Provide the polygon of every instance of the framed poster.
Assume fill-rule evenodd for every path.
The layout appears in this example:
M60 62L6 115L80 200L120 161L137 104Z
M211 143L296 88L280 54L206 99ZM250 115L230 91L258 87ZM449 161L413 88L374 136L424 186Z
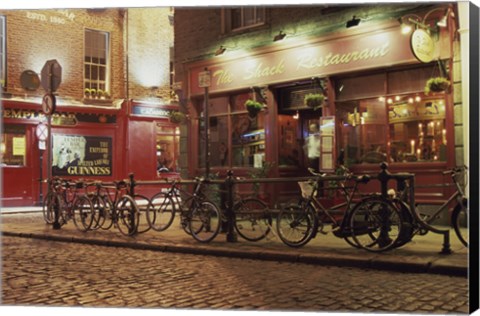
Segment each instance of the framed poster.
M83 136L71 135L53 134L52 161L52 176L112 176L112 137Z
M335 116L326 116L320 118L319 124L320 128L320 172L335 172Z

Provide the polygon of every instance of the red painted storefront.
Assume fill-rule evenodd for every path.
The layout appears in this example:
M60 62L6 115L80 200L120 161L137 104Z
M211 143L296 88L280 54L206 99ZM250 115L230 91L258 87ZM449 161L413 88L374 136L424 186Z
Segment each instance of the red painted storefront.
M134 173L136 180L159 180L165 178L177 177L178 143L178 124L170 123L167 114L178 106L143 103L131 100L123 102L118 108L110 106L60 105L52 116L52 155L52 175L74 180L97 181L109 182L128 178L129 173ZM48 176L48 138L42 150L35 130L41 124L47 125L48 120L42 111L39 100L31 101L3 100L2 116L5 138L2 142L3 163L2 168L2 191L1 204L5 207L39 205L47 190L46 183L40 189L40 179L45 180ZM157 171L157 137L163 145L173 144L169 170ZM159 186L139 186L136 192L150 195L158 191Z

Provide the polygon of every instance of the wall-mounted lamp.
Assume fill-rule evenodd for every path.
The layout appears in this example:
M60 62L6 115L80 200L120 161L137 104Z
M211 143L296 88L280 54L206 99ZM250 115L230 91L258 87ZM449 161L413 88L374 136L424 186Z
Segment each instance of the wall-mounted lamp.
M215 52L215 56L218 56L223 54L226 50L226 48L225 47L221 45Z
M283 31L280 31L279 34L275 35L273 41L275 42L280 41L284 39L286 35L287 34L283 33Z
M351 20L347 21L346 24L346 28L354 27L355 26L359 25L359 24L361 20L361 18L358 18L354 15Z
M401 27L401 33L405 35L411 33L411 32L417 25L422 19L418 15L412 14L410 14L405 16L397 18L399 23L400 23Z
M415 14L410 14L397 18L402 27L402 34L409 34L413 29L413 24L415 27L419 27L427 31L432 35L438 38L439 32L440 32L439 28L447 26L449 14L453 17L453 12L449 6L446 10L443 6L442 8L438 7L440 8L435 8L426 13L423 18ZM432 25L431 25L429 20L429 16L436 11L445 11L444 15Z

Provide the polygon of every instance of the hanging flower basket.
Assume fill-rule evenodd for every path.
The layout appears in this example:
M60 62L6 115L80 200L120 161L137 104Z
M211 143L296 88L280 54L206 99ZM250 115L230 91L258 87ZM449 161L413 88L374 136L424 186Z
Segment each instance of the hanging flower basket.
M308 93L304 98L304 104L309 107L314 108L312 109L316 110L321 107L325 99L325 97L323 94L317 93Z
M433 77L435 78L431 78L426 82L425 89L425 93L427 94L431 92L442 92L448 89L450 85L450 81L447 79L443 77Z
M253 118L256 117L259 112L263 109L264 105L261 103L257 101L249 99L245 102L245 106L248 112L249 116Z
M186 117L187 116L183 113L179 111L172 111L171 113L170 111L169 118L170 122L177 124L183 123L185 121Z

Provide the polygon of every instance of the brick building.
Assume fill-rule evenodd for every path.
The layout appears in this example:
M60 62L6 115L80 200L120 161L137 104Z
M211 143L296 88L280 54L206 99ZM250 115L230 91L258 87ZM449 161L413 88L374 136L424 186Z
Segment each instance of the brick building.
M381 161L387 161L391 172L413 172L419 187L449 181L441 172L453 166L467 164L468 142L468 104L464 104L469 69L462 61L462 52L469 51L462 43L458 27L468 25L468 18L461 14L465 7L456 3L428 4L399 4L385 3L356 5L304 5L249 7L178 8L175 13L175 77L182 85L181 99L189 104L188 110L190 118L188 136L184 146L183 165L191 175L202 174L210 167L212 173L225 174L230 168L238 175L249 175L267 164L269 175L284 177L306 175L306 167L311 166L326 172L334 172L338 162L344 162L353 172L377 174ZM450 190L424 187L417 190L419 200L436 203L448 195ZM447 78L451 86L438 94L424 91L428 78L437 76ZM271 196L282 197L298 193L298 188L292 185L278 186L269 188ZM259 101L265 107L255 118L249 117L245 105L247 100ZM205 70L209 70L211 81L208 91L208 124L205 124L205 89L201 83ZM323 104L317 109L306 106L305 97L311 93L322 95ZM318 153L307 153L306 146L316 137ZM209 154L205 154L204 125L209 127ZM311 128L324 127L324 133L312 132ZM426 47L414 42L419 38Z
M172 24L173 10L169 8L100 8L94 9L4 10L0 10L0 54L2 61L0 70L2 94L2 171L3 177L2 204L6 206L38 204L42 197L39 179L45 179L49 173L63 177L102 180L124 179L130 171L143 179L156 179L160 176L176 176L174 163L166 174L157 173L157 156L167 145L175 152L178 126L169 122L168 114L179 107L171 104L173 28ZM37 126L48 123L47 117L42 110L42 97L47 93L41 83L41 71L48 60L55 60L61 66L61 82L55 92L56 110L51 117L52 133L52 150L49 158L47 143L42 143L36 135ZM52 162L51 172L47 162L50 158ZM139 156L146 161L138 163Z

